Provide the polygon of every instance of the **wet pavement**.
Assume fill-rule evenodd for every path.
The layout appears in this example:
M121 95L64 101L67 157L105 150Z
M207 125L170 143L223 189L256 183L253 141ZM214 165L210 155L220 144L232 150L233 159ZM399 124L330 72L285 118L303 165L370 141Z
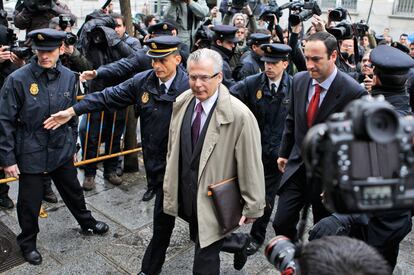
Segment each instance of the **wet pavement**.
M96 190L85 192L87 207L92 211L95 218L107 222L111 229L105 236L87 235L80 234L80 228L61 200L56 204L44 204L48 217L39 219L40 232L38 236L38 248L43 257L43 263L39 266L33 266L25 263L3 273L20 275L29 274L138 274L145 249L149 242L152 234L152 213L154 200L145 203L141 199L146 187L144 172L123 175L124 183L116 187L103 180L102 172L98 171ZM167 252L167 258L163 268L162 274L191 274L194 247L189 238L188 226L183 220L177 219L170 246ZM242 271L236 271L233 267L233 254L221 253L221 274L278 274L263 256L263 246L260 252L250 257ZM414 274L414 234L410 233L402 243L400 249L399 262L394 274ZM5 224L16 234L20 232L15 209L6 211L0 211L0 220ZM15 203L17 195L17 182L11 184L10 195ZM275 236L273 230L269 224L267 238ZM82 183L83 175L80 169L79 178ZM248 232L249 227L245 227L241 231Z

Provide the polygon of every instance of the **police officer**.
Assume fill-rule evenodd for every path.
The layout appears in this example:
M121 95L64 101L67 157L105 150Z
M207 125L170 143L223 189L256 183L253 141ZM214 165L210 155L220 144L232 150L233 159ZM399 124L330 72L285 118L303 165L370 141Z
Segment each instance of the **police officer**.
M80 77L81 80L104 79L119 79L120 81L125 80L131 77L135 74L152 68L151 62L152 62L151 57L146 54L150 47L146 46L143 48L138 50L133 54L128 57L106 65L101 66L96 70L83 72ZM149 37L170 36L175 36L177 32L175 27L170 23L166 22L163 22L153 25L148 28ZM155 195L155 186L152 185L152 181L148 181L147 191L143 194L143 201L150 201ZM179 51L183 61L183 52L182 48L185 44L180 43ZM125 170L133 172L127 165L127 158L125 158ZM136 133L136 121L133 125L135 128L131 129L131 132ZM129 121L132 121L132 116L129 114Z
M211 49L217 52L222 56L223 60L223 83L228 89L235 84L235 80L233 79L232 72L229 62L234 52L235 47L235 43L237 43L238 39L235 35L238 29L235 27L227 25L217 25L211 28L211 30L214 31L213 39Z
M414 67L414 60L407 54L396 48L385 45L380 45L372 51L370 57L371 61L374 66L374 72L372 92L373 96L381 94L394 108L400 116L412 115L409 103L409 97L405 89L405 85L408 75L409 69ZM411 230L412 224L410 211L392 211L386 213L376 214L371 217L368 224L367 239L368 244L378 249L393 269L396 264L399 248L399 244Z
M69 107L76 102L75 75L60 63L59 55L63 50L62 42L66 36L64 32L48 29L38 29L27 34L33 41L32 48L36 50L36 58L31 59L31 63L13 72L6 80L1 92L0 105L0 164L4 169L6 176L19 178L19 188L17 204L17 216L22 231L17 237L17 241L23 253L24 258L31 264L39 265L43 260L36 248L36 236L39 231L38 224L38 219L44 188L43 183L45 177L51 177L63 200L84 231L92 230L96 234L105 234L109 228L107 224L95 220L86 208L83 193L77 178L77 171L73 164L74 155L76 151L75 145L77 134L77 127L75 118L58 130L45 130L42 123L50 114Z
M264 53L260 46L264 44L270 43L271 36L270 34L254 33L250 35L247 45L251 48L241 57L240 68L237 72L237 67L233 74L237 80L242 80L248 76L256 74L262 72L264 69L264 62L260 60L262 56L263 58Z
M177 96L189 88L188 74L179 66L181 59L178 48L181 41L176 37L170 36L162 36L151 39L146 42L149 48L147 55L152 58L153 69L137 74L132 78L116 86L107 88L101 92L88 95L81 101L73 107L54 115L46 121L46 128L57 127L66 122L73 116L88 112L96 112L102 110L122 109L131 104L135 104L137 113L140 117L144 163L148 182L152 186L151 193L156 193L154 209L153 236L145 254L142 264L142 271L146 274L159 274L165 259L165 253L169 243L175 221L174 217L163 213L163 198L162 185L165 171L167 150L168 135L173 103Z
M285 71L289 64L288 56L292 49L288 45L282 44L264 44L260 47L264 54L261 59L264 63L265 70L261 73L250 76L234 85L230 90L233 95L237 97L246 104L255 116L258 122L261 134L262 152L262 160L264 167L266 190L266 207L263 216L254 222L250 232L251 237L251 241L247 249L247 255L251 255L255 253L263 243L265 239L266 228L271 216L274 204L276 194L281 176L281 172L277 169L277 163L278 153L288 109L292 81L292 77Z

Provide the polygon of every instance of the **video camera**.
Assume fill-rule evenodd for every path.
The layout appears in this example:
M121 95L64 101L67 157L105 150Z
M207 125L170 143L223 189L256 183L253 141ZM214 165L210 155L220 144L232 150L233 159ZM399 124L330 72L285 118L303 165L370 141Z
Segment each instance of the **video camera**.
M300 3L292 6L291 10L295 10L299 12L297 13L292 13L289 17L289 22L291 26L295 26L302 22L303 22L311 18L314 14L319 15L323 14L316 0L304 0L303 3Z
M17 36L12 29L8 28L7 31L7 40L10 52L14 53L18 58L27 60L28 59L33 55L32 49L29 47L20 47L19 44Z
M364 36L370 27L366 24L364 20L359 21L361 22L355 23L353 24L346 20L343 20L340 22L335 26L327 29L328 32L335 36L337 40L351 39L353 36L360 37Z
M73 26L75 22L73 20L70 14L60 14L59 17L59 27L60 27L62 31L64 31L66 30L68 26Z
M366 96L361 99L351 102L342 113L333 114L326 123L314 126L308 131L303 144L303 158L308 172L313 172L308 177L322 182L324 192L323 201L326 207L333 212L344 213L370 212L397 209L414 209L414 153L412 144L414 135L414 119L400 118L383 96L376 97Z
M24 0L23 3L24 7L30 12L42 12L52 10L52 9L54 5L53 0Z
M330 10L328 17L330 21L341 21L346 20L348 13L349 12L345 9L343 8L337 8L331 11Z

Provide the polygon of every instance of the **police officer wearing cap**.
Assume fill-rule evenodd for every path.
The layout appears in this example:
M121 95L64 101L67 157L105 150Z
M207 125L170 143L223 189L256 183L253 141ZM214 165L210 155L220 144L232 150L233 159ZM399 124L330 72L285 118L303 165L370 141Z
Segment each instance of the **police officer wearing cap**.
M232 56L234 52L235 45L238 41L235 35L238 29L235 27L227 25L217 25L211 28L214 33L212 42L211 49L217 52L222 56L223 60L223 83L228 89L236 83L232 75L232 70L229 63Z
M143 154L147 180L152 187L149 191L150 196L156 195L154 208L153 237L146 251L142 264L142 273L147 274L159 274L165 259L165 253L169 244L175 220L172 216L163 213L163 194L162 185L165 171L169 128L173 103L180 94L190 88L187 73L179 66L181 59L178 48L181 41L176 37L170 36L162 36L150 39L146 43L149 49L147 54L152 60L153 69L138 73L132 78L116 86L107 88L101 92L87 95L84 99L72 107L54 115L46 121L45 127L49 129L58 127L65 124L72 116L79 115L83 113L121 109L134 103L136 111L140 118Z
M251 241L247 249L247 255L251 255L255 253L263 243L265 239L266 228L271 216L274 204L276 193L282 173L278 170L277 163L278 154L288 109L292 84L292 77L285 71L289 64L288 56L291 51L290 46L283 44L264 44L260 47L264 54L261 59L264 63L264 72L250 76L231 87L230 92L248 106L257 119L261 133L262 159L265 177L266 207L263 216L259 218L254 222L250 232L251 237Z
M43 183L45 177L51 177L63 200L84 231L92 230L96 234L105 234L109 228L105 223L96 221L86 207L83 192L77 178L77 171L73 164L74 157L76 150L77 124L75 118L57 130L46 130L43 126L43 121L53 113L71 106L76 102L75 75L70 70L60 64L59 54L63 52L62 44L67 33L50 29L38 29L27 34L33 41L32 48L36 50L36 57L32 59L31 63L13 72L6 80L1 92L0 105L0 166L4 167L6 176L19 178L19 188L17 204L17 214L21 232L17 237L17 242L21 249L24 257L29 263L36 265L42 263L42 258L36 247L36 238L39 231L38 224L38 215L40 210L44 187Z
M151 58L146 54L149 48L145 45L142 49L139 49L126 58L121 59L112 63L101 66L96 70L85 71L81 74L80 78L82 81L95 79L117 79L119 80L118 84L134 76L134 74L148 70L152 68L151 63ZM126 130L125 141L125 145L127 149L132 149L137 147L135 134L137 132L136 127L137 123L131 109L128 109L128 116L129 118ZM176 36L177 32L175 27L171 23L165 22L161 22L154 25L150 26L148 30L149 34L149 38L151 38L168 35ZM136 158L125 156L124 161L124 171L132 172L136 172L138 168ZM188 56L183 49L184 44L180 43L179 51L182 58L182 64ZM147 196L144 196L144 201L150 200L153 196L149 196L147 192ZM153 188L148 185L149 190ZM130 135L127 133L134 133Z
M405 85L410 68L414 68L414 60L406 53L397 48L395 48L385 45L380 45L371 52L370 58L374 68L373 86L371 94L374 96L382 94L400 116L412 115L409 103L409 98L405 89ZM411 230L412 224L410 211L392 211L385 213L377 213L371 217L368 224L367 237L367 243L376 248L384 257L393 269L396 265L399 248L399 244Z
M233 75L235 79L240 80L245 78L248 76L256 74L262 72L264 69L264 62L260 59L263 57L264 53L260 46L264 44L270 43L271 36L270 34L254 33L250 35L247 45L251 48L243 55L241 59L241 67L239 71L235 70L235 72Z

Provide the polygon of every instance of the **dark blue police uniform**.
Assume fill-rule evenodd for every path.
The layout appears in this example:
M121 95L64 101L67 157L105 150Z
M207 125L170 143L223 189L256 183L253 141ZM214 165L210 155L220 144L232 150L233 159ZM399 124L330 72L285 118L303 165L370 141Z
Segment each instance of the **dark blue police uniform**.
M75 75L58 61L55 68L46 69L40 66L35 56L30 63L12 73L6 80L1 92L0 103L0 166L7 167L16 164L20 171L17 207L18 220L22 231L17 237L17 241L25 257L30 263L41 264L41 255L34 260L30 253L36 250L36 236L39 231L38 224L38 217L43 196L43 187L44 178L51 176L64 202L83 229L96 229L98 223L86 208L83 192L77 178L77 171L73 164L73 157L76 151L77 123L75 119L56 130L45 130L42 123L52 114L70 107L76 102ZM61 45L66 33L50 29L39 29L27 34L33 41L33 48L42 51L48 51L55 50ZM105 233L108 229L106 224L98 222L105 227Z
M239 82L230 89L230 92L248 106L257 119L261 134L262 152L262 160L264 167L266 190L266 207L263 216L254 222L250 234L259 247L265 240L266 228L270 218L273 208L276 194L281 176L277 166L277 162L278 154L287 115L292 83L292 77L284 70L278 87L273 90L270 88L269 79L264 72L249 77ZM260 47L265 50L263 60L267 62L278 62L282 60L286 60L291 48L283 44L265 44Z
M233 75L232 70L230 66L230 60L233 54L233 51L226 48L222 46L216 45L216 40L225 41L229 41L237 44L238 40L235 36L238 29L235 27L227 25L216 25L211 29L214 33L213 42L210 49L215 51L219 53L222 57L223 61L223 70L222 68L223 76L223 83L228 89L236 83L232 75Z
M101 93L87 95L84 99L74 106L75 113L78 114L103 110L114 110L124 108L129 105L134 104L140 120L144 161L148 182L156 192L156 196L154 208L153 237L146 251L142 264L142 270L147 274L158 274L164 262L166 249L168 248L175 221L174 217L163 213L163 198L162 185L165 171L169 128L172 111L172 106L177 96L189 88L188 75L179 65L174 79L167 92L161 90L159 80L154 71L150 70L137 74L132 78L116 86L104 89ZM160 58L172 53L176 50L180 42L178 38L171 36L161 36L147 41L149 48L148 55L153 58Z
M248 76L256 74L262 72L264 69L264 62L260 60L262 56L252 50L253 45L258 46L265 44L270 43L271 35L264 34L260 33L251 34L247 43L250 47L250 50L245 53L242 57L239 65L240 69L239 70L235 69L233 73L234 78L238 80L242 80Z

